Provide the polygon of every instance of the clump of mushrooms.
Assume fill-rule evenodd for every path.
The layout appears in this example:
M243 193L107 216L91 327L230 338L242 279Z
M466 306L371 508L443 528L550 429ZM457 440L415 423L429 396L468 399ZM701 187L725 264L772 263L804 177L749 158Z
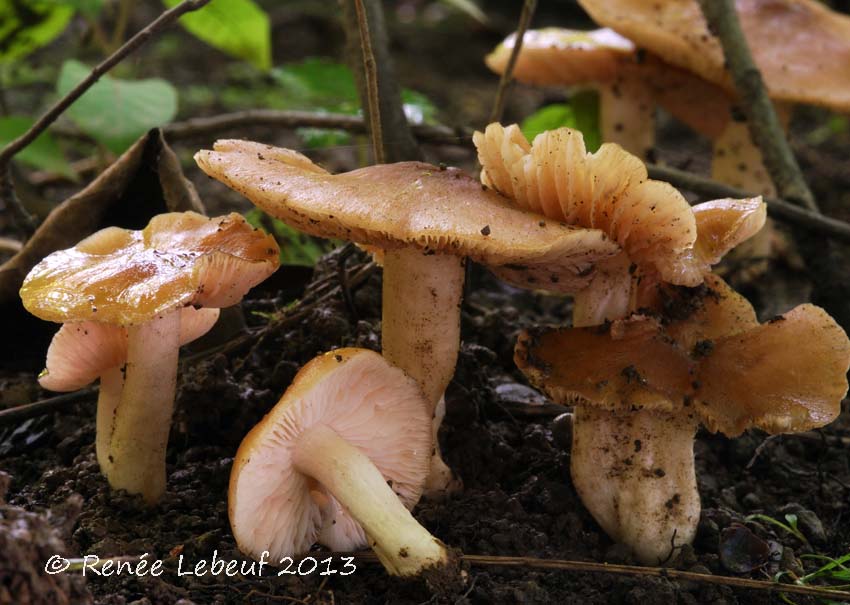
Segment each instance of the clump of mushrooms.
M238 213L211 219L193 212L159 214L140 232L111 227L93 234L73 248L52 253L32 269L20 290L25 309L44 320L66 323L52 342L46 370L39 379L46 388L75 389L101 376L102 382L98 405L98 458L111 487L142 495L148 503L155 503L165 490L165 455L175 395L179 345L206 332L218 316L214 311L188 312L187 307L224 308L238 303L247 291L277 270L280 250L273 238L251 227Z
M569 328L524 332L518 340L515 359L522 372L556 401L576 405L572 451L571 472L577 492L608 535L630 546L642 562L653 565L668 559L674 547L692 541L701 511L693 460L693 441L699 424L733 437L753 426L771 433L799 432L823 426L836 418L848 386L846 376L850 363L850 341L844 331L824 310L806 303L764 324L759 324L751 305L716 276L709 275L703 288L681 291L658 285L660 298L667 299L657 307L675 310L675 314L632 315L603 327Z
M268 213L309 234L344 239L382 250L384 266L382 336L384 357L419 381L428 401L428 413L435 416L435 454L426 490L433 494L444 493L451 476L436 447L436 434L441 418L435 412L454 371L460 339L460 307L466 258L485 264L506 280L527 287L549 284L555 289L579 290L588 284L594 264L619 252L618 246L601 230L575 228L511 206L510 201L459 170L414 161L373 166L333 176L297 152L245 141L219 140L212 151L200 151L195 159L205 172L239 192Z
M448 565L451 559L445 546L420 525L409 511L420 497L431 459L431 420L423 394L417 382L375 352L351 348L333 350L305 364L279 402L244 439L235 458L229 488L229 518L240 550L258 559L267 550L274 561L306 552L316 540L337 551L355 550L369 544L391 575L412 576Z
M691 208L679 192L668 184L648 179L643 163L614 144L605 144L595 153L586 153L581 133L566 128L540 134L531 146L516 126L489 125L484 133L475 133L474 139L482 166L482 181L502 192L518 206L541 212L550 218L571 224L604 230L620 249L617 255L599 260L590 273L589 286L568 292L574 296L573 327L593 326L627 317L637 309L658 306L659 289L665 284L692 287L701 285L705 276L727 251L759 230L765 221L765 208L761 200L715 200ZM595 414L577 413L573 421L574 444L592 440L595 434L628 434L635 427L649 427L653 421L652 413L637 407L625 413L602 410ZM617 502L621 518L632 519L630 504L664 497L665 502L679 492L669 490L665 496L662 488L674 485L631 484ZM685 543L693 534L678 528L679 517L665 516L645 529L671 543ZM677 433L679 442L693 443L693 425L674 422L668 429ZM591 490L579 489L584 502L595 516L600 505ZM693 474L693 456L683 458L679 474ZM642 548L609 524L604 527L636 548ZM604 494L621 493L615 482ZM616 466L619 462L611 457L604 462ZM583 481L574 475L576 485ZM682 527L693 521L688 517Z

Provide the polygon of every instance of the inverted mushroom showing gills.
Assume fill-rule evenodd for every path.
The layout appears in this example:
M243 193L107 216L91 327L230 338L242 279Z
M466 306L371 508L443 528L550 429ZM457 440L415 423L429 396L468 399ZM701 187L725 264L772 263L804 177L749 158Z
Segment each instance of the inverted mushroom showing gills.
M384 250L382 341L384 356L419 382L428 400L428 414L432 416L454 372L459 345L460 313L465 257L493 268L502 276L527 287L545 283L557 288L580 289L589 282L591 270L599 260L616 255L620 248L601 231L567 226L533 213L513 208L508 200L461 171L413 161L373 166L333 176L297 152L244 141L218 141L213 151L200 151L195 157L201 169L241 193L266 212L307 233L318 236L340 238ZM449 483L450 473L436 450L427 491L440 494Z
M47 373L40 377L46 387L73 389L102 376L98 416L98 456L111 487L142 495L149 504L157 501L165 489L165 454L175 395L178 348L181 342L201 335L218 315L208 311L192 314L185 309L192 306L217 309L237 304L248 290L269 276L278 267L279 249L273 238L253 228L238 213L210 219L194 212L159 214L141 232L109 227L90 236L75 247L53 253L33 268L20 289L24 307L42 319L69 324L55 338L48 355ZM73 367L57 365L63 357L69 358ZM184 317L193 324L182 326ZM124 361L123 385L120 367ZM80 357L87 349L90 357Z
M317 540L339 552L371 546L391 575L416 576L426 570L445 566L450 561L445 546L419 524L408 511L419 499L431 459L431 419L418 383L373 351L352 348L335 350L316 358L303 367L277 405L244 439L235 458L229 489L229 517L240 550L258 559L266 550L273 561L306 552Z
M772 433L803 431L822 426L837 418L847 387L846 373L850 364L850 342L841 327L821 308L804 304L760 326L749 303L714 276L706 277L706 288L678 291L662 285L670 310L692 309L688 317L635 315L604 327L556 329L526 332L518 338L515 362L534 384L545 390L556 401L576 404L576 420L594 428L574 433L571 468L575 489L607 534L631 547L642 561L651 565L667 560L674 546L690 542L695 535L700 509L693 462L693 438L699 423L733 437L753 426Z

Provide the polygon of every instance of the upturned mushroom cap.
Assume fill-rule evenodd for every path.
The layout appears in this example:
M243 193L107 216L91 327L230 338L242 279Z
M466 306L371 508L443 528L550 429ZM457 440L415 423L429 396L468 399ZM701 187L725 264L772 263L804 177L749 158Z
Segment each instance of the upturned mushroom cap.
M279 263L279 248L272 237L250 226L243 217L235 213L222 217L208 218L193 212L159 214L140 232L111 227L91 235L73 248L52 253L32 269L21 288L21 298L26 309L42 319L59 322L78 321L95 321L127 326L147 322L163 312L190 305L221 308L236 304L249 289L273 273Z
M850 110L850 18L830 10L821 3L814 0L737 0L735 4L747 41L772 97L778 100L827 106L837 110ZM722 49L717 39L710 34L697 0L666 0L662 2L646 2L642 0L578 0L581 5L597 23L612 28L639 46L734 93L734 88L726 70Z
M96 380L105 370L123 365L127 359L128 336L126 327L93 321L64 323L54 336L48 349L44 370L39 377L39 384L46 389L60 392L78 390ZM187 344L206 334L213 326L219 317L220 309L186 307L181 310L179 345Z
M258 558L263 551L271 551L272 558L304 552L321 536L333 536L333 548L348 549L366 545L365 537L358 524L348 517L345 511L319 483L297 471L292 462L299 436L311 427L324 424L368 457L378 469L404 504L410 508L418 500L428 471L432 444L430 421L423 396L417 383L374 352L360 349L339 349L316 358L302 368L278 404L244 439L236 455L229 488L229 514L234 535L241 550ZM325 527L334 521L348 530L332 532ZM351 536L354 527L360 531Z
M567 226L538 215L513 208L507 200L456 168L441 169L418 161L373 166L337 175L327 173L296 152L246 141L225 140L216 142L214 151L201 151L194 157L204 171L240 193L268 213L309 234L343 239L385 249L394 249L413 246L427 254L440 253L469 257L492 268L501 268L505 277L519 283L555 283L566 289L584 286L590 279L588 272L598 260L617 254L619 248L601 231Z
M771 432L801 431L825 425L838 417L841 401L847 391L846 373L850 364L850 342L841 327L823 310L808 303L760 326L750 305L716 276L709 277L704 292L691 292L691 312L684 318L634 316L602 327L549 330L522 333L517 344L515 361L528 378L558 401L597 405L611 409L633 406L698 417L710 429L734 436L753 426ZM672 306L681 310L684 300Z
M473 137L482 167L481 180L511 199L516 206L568 224L604 231L628 255L630 260L649 273L658 272L665 281L676 284L694 286L702 281L702 270L692 254L697 232L693 211L681 194L669 184L649 179L644 163L615 144L605 144L595 153L587 153L581 132L567 128L540 133L530 145L516 125L505 127L493 122L483 132L476 132Z
M514 68L513 75L519 81L535 85L583 85L614 80L623 68L624 63L634 61L635 46L632 42L608 28L586 31L557 28L547 28L538 30L528 30L523 37L523 45ZM504 72L516 42L516 34L511 34L485 58L486 65L498 75Z

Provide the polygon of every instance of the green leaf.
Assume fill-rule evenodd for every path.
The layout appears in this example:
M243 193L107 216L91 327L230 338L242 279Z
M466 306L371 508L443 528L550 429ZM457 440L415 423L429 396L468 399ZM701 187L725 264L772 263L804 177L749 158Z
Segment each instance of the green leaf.
M0 63L14 60L28 55L37 49L48 44L60 35L65 29L74 13L74 8L58 0L0 0Z
M16 159L35 168L61 174L75 180L77 177L54 138L49 133L44 132L15 156ZM0 149L28 130L34 122L32 119L22 116L12 116L0 118Z
M401 93L404 111L407 119L410 123L417 124L431 124L436 123L437 109L426 96L421 93L407 89L403 89Z
M598 109L598 96L594 93L579 93L572 96L569 103L547 105L529 116L521 123L521 130L530 142L542 132L563 127L568 127L579 130L583 133L585 145L588 151L596 151L601 144Z
M310 109L321 109L334 112L355 113L359 110L360 104L353 75L347 66L322 58L309 58L304 61L273 69L271 74L280 87L280 94L284 97L291 108Z
M200 10L188 13L181 17L179 21L188 31L203 41L220 50L238 58L244 59L264 71L269 70L272 64L271 53L271 30L269 18L265 11L251 0L214 0ZM162 0L167 7L176 6L181 0Z
M335 147L349 144L351 140L350 134L342 130L317 128L311 127L296 128L296 134L303 140L307 147L315 149Z
M65 4L74 7L79 12L89 18L96 18L102 11L105 4L105 0L65 0Z
M245 217L248 223L267 232L272 234L280 245L280 264L293 265L314 266L320 257L337 247L341 243L334 240L325 240L307 235L294 229L278 219L271 217L260 210L256 208L245 213Z
M133 81L115 79L109 76L104 76L68 109L67 114L79 127L82 131L114 152L121 153L149 129L165 124L174 118L177 111L177 91L170 83L161 79L152 79ZM57 85L57 91L60 96L64 95L88 75L90 68L79 62L70 59L62 65Z

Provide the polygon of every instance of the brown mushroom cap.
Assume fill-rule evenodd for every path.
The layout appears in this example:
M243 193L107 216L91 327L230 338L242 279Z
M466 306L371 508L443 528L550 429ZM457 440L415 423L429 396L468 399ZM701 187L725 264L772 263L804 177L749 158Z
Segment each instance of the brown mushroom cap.
M549 218L590 229L601 229L622 248L633 262L648 272L657 271L665 281L682 285L698 285L702 280L702 270L692 254L697 232L693 212L684 197L669 184L649 179L644 163L615 144L605 144L595 153L586 152L581 132L567 128L540 133L530 145L516 125L505 127L495 123L488 125L484 133L476 132L473 137L482 167L482 181L511 199L518 207L541 213Z
M48 348L45 369L39 376L39 384L45 389L62 392L80 389L98 379L105 370L123 365L127 361L128 339L127 329L122 326L92 321L64 323L54 336ZM219 316L219 309L186 307L181 310L179 344L184 345L201 337L212 328Z
M93 234L73 248L52 253L32 269L21 288L21 296L26 309L42 319L59 322L95 320L99 322L126 325L145 323L161 313L188 305L216 307L235 305L249 289L273 273L279 263L279 249L273 237L251 227L238 213L210 219L194 212L162 214L153 218L143 231L134 231L111 227Z
M830 10L821 3L814 0L736 0L736 7L747 41L773 99L825 106L844 111L850 110L850 18ZM666 0L662 2L646 2L642 0L578 0L581 5L597 23L612 28L639 46L734 93L734 88L726 70L722 49L717 39L710 35L697 0Z
M265 550L272 552L272 558L304 552L318 539L328 516L338 519L348 514L322 485L296 470L292 462L299 435L315 425L326 425L371 460L406 506L412 507L419 498L429 467L431 446L430 421L421 390L415 381L387 362L378 353L361 349L339 349L316 358L303 367L277 405L244 439L235 458L229 489L229 514L234 535L242 551L257 557ZM365 538L361 529L357 535L347 535L349 544L334 544L336 548L365 546ZM355 520L340 521L346 528L360 528ZM337 535L332 539L343 541L347 536Z
M823 310L812 305L801 305L778 319L759 326L751 306L714 275L693 303L695 310L685 318L676 319L635 316L605 326L524 332L518 340L515 361L528 378L558 401L569 403L580 401L612 409L632 406L698 416L709 429L733 436L753 426L772 432L809 430L835 420L847 388L846 372L850 366L850 342L841 327Z
M296 152L246 141L226 140L217 142L213 151L200 151L195 158L202 170L245 196L266 212L307 233L318 236L339 238L385 249L413 246L427 254L440 253L469 257L490 267L504 267L507 273L516 272L515 281L556 281L563 287L576 287L588 283L588 271L598 259L612 256L619 251L618 246L599 230L574 228L512 207L508 200L459 170L451 168L443 169L420 162L406 162L373 166L337 175L327 173Z
M536 85L580 85L614 80L623 67L623 63L634 61L635 46L632 42L608 28L586 31L557 28L546 28L538 30L528 30L524 35L522 48L513 71L514 77L521 82ZM486 65L498 75L504 72L515 44L516 34L511 34L485 58Z

